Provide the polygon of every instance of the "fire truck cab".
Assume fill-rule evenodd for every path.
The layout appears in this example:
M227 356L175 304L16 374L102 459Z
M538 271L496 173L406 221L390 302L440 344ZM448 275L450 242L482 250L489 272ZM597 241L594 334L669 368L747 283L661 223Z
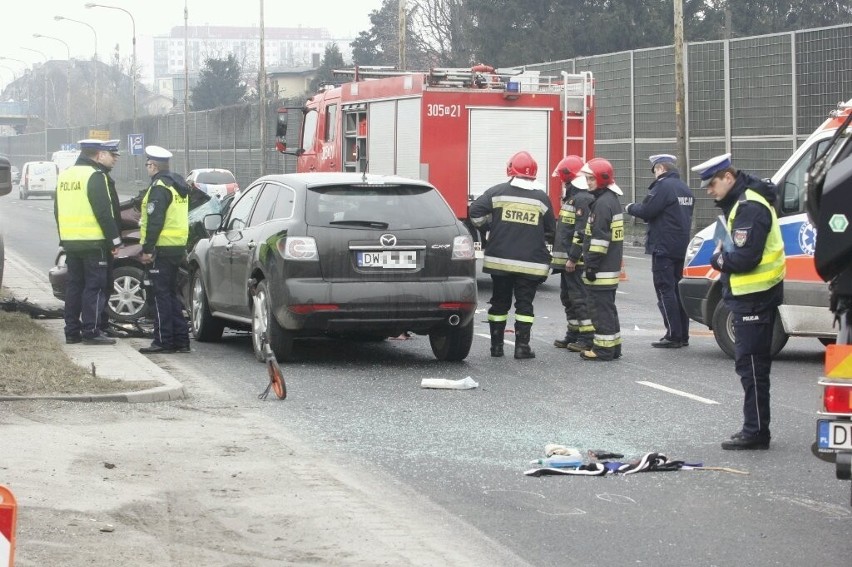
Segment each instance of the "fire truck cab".
M350 81L321 91L309 99L304 107L299 148L287 151L284 142L287 124L286 108L279 111L277 134L278 151L297 155L298 172L325 171L364 172L402 176L428 181L439 190L458 218L468 221L468 204L490 187L506 180L506 162L516 151L527 150L539 163L538 179L558 211L563 190L558 179L550 176L552 169L566 154L576 154L587 160L594 156L594 88L591 72L550 77L521 69L497 70L483 64L467 69L433 69L427 72L406 72L383 68L357 68L351 71L335 71Z

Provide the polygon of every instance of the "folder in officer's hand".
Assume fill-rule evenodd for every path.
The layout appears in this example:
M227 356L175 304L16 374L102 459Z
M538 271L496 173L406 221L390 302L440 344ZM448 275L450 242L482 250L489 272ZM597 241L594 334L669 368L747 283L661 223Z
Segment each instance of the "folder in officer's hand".
M717 246L717 248L721 248L723 251L730 252L734 247L732 239L723 215L719 215L716 221L713 239Z

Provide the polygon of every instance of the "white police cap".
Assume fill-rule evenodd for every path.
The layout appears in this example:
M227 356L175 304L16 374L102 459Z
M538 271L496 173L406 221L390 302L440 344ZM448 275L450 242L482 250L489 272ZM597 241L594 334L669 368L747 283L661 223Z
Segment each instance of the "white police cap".
M669 154L660 154L656 155L653 155L648 158L651 164L651 168L652 174L654 169L658 164L663 163L667 163L676 164L677 160L676 156Z
M77 141L77 143L81 150L87 150L106 151L120 156L119 145L119 140L117 139L110 140L90 139L85 139Z
M731 153L727 153L712 158L698 165L691 168L692 171L698 173L702 181L701 188L705 188L717 173L727 168L731 167Z
M168 162L173 155L171 152L159 146L154 145L150 145L145 147L145 152L147 159L154 161L163 162Z

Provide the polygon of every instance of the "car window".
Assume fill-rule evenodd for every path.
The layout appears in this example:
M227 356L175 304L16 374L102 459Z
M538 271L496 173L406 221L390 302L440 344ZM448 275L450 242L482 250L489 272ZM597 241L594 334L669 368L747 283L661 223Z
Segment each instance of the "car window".
M264 222L270 219L278 195L279 187L272 184L266 184L263 188L259 198L249 221L249 226L255 226Z
M830 139L826 139L818 142L810 150L803 154L801 158L788 172L784 180L783 195L782 212L787 213L796 212L801 212L805 197L806 186L805 181L806 173L816 156L820 155L824 150Z
M306 220L309 225L375 228L368 223L385 223L388 229L426 228L453 225L456 220L451 210L434 188L415 185L366 185L350 186L313 187L307 192Z
M326 106L325 125L325 135L324 137L325 141L332 141L335 139L336 127L337 104Z
M263 184L258 184L247 189L241 196L237 202L233 205L226 225L229 230L241 230L247 226L250 214L253 206L259 195Z
M316 127L318 119L318 114L316 110L311 110L305 115L303 125L303 136L301 146L303 149L309 151L313 149L315 136Z
M272 218L281 219L291 218L293 216L295 196L295 192L292 188L280 186Z
M229 171L223 170L200 172L195 176L193 180L198 183L213 184L226 184L235 183L235 176Z

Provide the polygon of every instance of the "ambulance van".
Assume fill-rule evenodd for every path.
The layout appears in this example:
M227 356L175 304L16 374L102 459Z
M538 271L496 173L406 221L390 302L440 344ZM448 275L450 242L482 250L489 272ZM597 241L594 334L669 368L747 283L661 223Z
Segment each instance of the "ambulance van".
M793 154L770 179L780 191L776 207L785 247L786 261L786 276L784 282L784 302L779 307L773 334L772 351L773 356L782 350L790 336L813 337L826 344L832 344L836 337L832 314L829 309L829 287L816 272L813 255L817 234L805 211L805 178L808 167L823 150L852 107L851 99L831 115ZM722 300L722 286L719 280L720 273L710 266L710 259L716 247L713 237L715 225L710 225L697 233L690 243L685 258L683 278L679 284L682 305L691 319L710 328L720 348L729 356L734 357L734 336L732 316Z

